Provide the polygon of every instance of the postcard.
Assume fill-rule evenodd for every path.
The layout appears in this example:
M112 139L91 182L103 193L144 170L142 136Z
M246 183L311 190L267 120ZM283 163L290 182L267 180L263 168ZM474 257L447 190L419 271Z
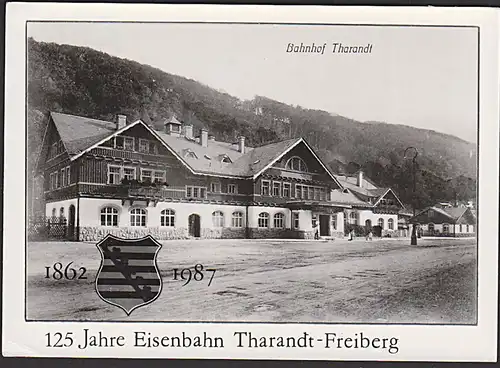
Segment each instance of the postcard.
M4 356L154 358L442 361L493 361L497 360L499 63L498 12L492 9L251 6L191 6L122 4L9 3L6 10L5 139L2 350Z

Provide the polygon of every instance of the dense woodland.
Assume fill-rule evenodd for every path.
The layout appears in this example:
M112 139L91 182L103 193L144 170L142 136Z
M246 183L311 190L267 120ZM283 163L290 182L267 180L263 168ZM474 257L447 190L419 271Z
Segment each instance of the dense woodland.
M414 203L411 158L404 158L404 150L410 146L418 148L415 203L419 208L442 201L475 199L476 181L476 145L450 135L401 125L376 122L363 123L327 112L289 105L259 95L250 101L244 101L190 79L170 74L150 66L119 58L88 48L39 42L29 38L28 45L28 113L29 169L33 171L35 159L39 151L48 111L55 111L101 119L114 120L117 113L125 114L131 119L140 118L151 126L161 127L162 120L175 113L180 120L194 124L195 129L205 127L219 140L233 140L240 135L246 136L250 147L280 140L302 136L314 147L325 162L337 173L352 173L362 168L378 185L392 187L406 204ZM38 183L33 189L29 180L30 192L37 198L42 197Z

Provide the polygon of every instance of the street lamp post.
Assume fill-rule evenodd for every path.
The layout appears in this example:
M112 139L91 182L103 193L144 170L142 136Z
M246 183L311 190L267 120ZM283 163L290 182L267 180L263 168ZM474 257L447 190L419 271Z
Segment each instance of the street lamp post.
M404 156L405 160L408 156L407 157L407 152L410 150L414 150L415 152L412 158L412 170L413 184L412 199L413 205L412 203L413 209L413 217L415 217L416 213L416 159L418 155L418 150L414 147L408 147L404 152ZM417 245L417 240L416 223L412 224L411 245Z

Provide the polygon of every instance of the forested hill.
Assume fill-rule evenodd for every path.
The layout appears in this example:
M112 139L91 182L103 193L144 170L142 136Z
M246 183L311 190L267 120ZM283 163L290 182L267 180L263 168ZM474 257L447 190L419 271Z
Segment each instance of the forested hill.
M190 79L170 74L150 66L119 58L88 48L39 42L30 39L28 43L28 116L31 162L39 147L45 122L44 116L50 110L102 119L113 120L118 113L126 114L130 119L140 118L150 125L160 126L162 120L173 114L198 128L205 127L219 140L232 140L241 135L247 136L249 145L255 146L292 137L303 136L335 171L350 172L362 167L373 180L397 190L405 202L410 203L408 160L404 158L404 149L410 146L418 148L419 180L419 207L438 200L467 199L474 195L475 178L476 164L475 145L450 135L401 125L381 123L364 123L323 111L289 105L259 96L250 101L244 101Z

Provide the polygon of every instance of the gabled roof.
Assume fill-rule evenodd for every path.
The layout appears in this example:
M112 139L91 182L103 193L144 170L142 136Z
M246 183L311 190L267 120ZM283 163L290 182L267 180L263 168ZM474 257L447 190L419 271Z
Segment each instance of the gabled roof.
M462 217L465 212L466 212L468 208L456 207L448 207L446 208L440 209L445 212L447 215L455 220L457 220L461 217Z
M115 123L101 120L94 119L54 112L50 112L50 115L54 123L64 145L67 151L70 156L78 154L89 147L97 143L103 139L116 132L116 127Z
M465 213L468 209L469 208L455 207L442 208L435 206L430 206L421 211L417 213L414 217L416 217L430 210L432 210L445 216L453 220L454 221L458 221Z

